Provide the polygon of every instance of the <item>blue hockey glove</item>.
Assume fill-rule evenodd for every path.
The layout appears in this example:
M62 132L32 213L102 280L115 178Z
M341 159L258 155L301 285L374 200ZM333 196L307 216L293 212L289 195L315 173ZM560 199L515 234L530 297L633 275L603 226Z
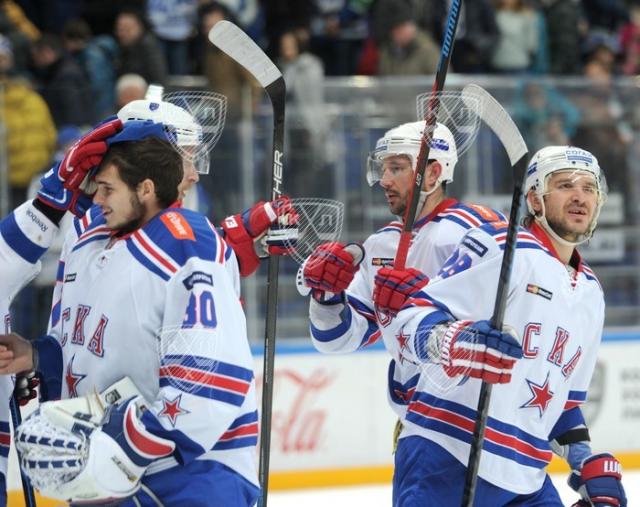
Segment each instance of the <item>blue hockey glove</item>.
M627 498L621 480L621 466L618 460L612 455L608 453L600 453L589 457L584 460L579 471L574 470L569 477L568 482L571 488L580 493L583 499L574 505L580 505L581 501L584 505L598 507L627 507Z

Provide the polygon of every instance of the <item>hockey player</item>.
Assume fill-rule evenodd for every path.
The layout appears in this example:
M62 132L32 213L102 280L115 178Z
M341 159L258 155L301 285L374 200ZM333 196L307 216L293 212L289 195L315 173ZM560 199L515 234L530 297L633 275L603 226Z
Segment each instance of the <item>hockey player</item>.
M76 208L80 214L91 204L82 195L79 185L97 156L107 148L102 139L114 134L116 130L111 126L105 126L84 139L77 146L75 150L67 155L56 169L48 172L43 178L41 187L36 198L20 206L0 222L0 314L3 323L1 330L5 335L11 332L9 306L14 296L32 279L38 274L40 267L39 259L49 247L58 229L58 223L67 209ZM6 483L7 461L10 443L9 416L9 403L14 387L11 376L1 376L0 384L0 505L6 505Z
M379 323L387 322L390 316L375 312L372 297L375 275L380 267L392 265L397 248L402 227L401 218L406 210L413 181L413 170L420 147L425 121L420 121L401 125L388 131L378 142L368 161L367 180L372 185L378 181L385 194L390 211L399 218L377 231L364 242L364 258L358 267L354 257L361 257L353 247L336 243L321 245L311 256L304 266L304 284L312 289L309 312L311 336L314 346L323 353L340 353L351 352L374 343L380 338ZM502 215L488 208L459 202L446 196L446 184L452 181L457 158L455 141L447 126L438 123L435 129L414 228L412 243L408 256L407 265L421 270L425 275L412 280L418 287L426 284L429 276L435 276L441 266L467 231L488 221L505 219ZM415 387L417 370L403 361L403 357L396 355L389 366L388 398L393 408L403 418Z
M95 178L98 189L94 199L102 212L85 229L67 256L62 273L63 286L57 322L50 335L35 341L33 345L14 334L1 337L11 351L0 352L1 374L36 368L47 377L63 378L62 398L88 399L93 391L102 391L121 378L129 376L141 394L111 407L87 439L90 459L64 479L50 484L51 468L40 469L56 458L43 439L39 439L38 460L23 459L35 484L48 484L45 493L63 499L96 501L136 496L122 505L198 505L251 506L259 494L254 459L257 440L257 416L251 356L247 340L245 320L239 301L239 279L234 253L204 216L171 205L177 200L183 161L171 145L156 138L165 136L161 125L147 122L132 136L133 122L127 122L123 131L110 139L110 147ZM78 432L91 419L77 408L64 410L66 401L44 403L39 416L48 424ZM33 429L26 420L24 432Z
M394 506L460 505L481 380L494 384L475 497L475 506L562 506L560 498L545 470L554 450L566 459L573 470L568 483L582 495L578 505L626 506L619 462L609 453L593 454L580 405L585 401L596 358L604 320L604 297L598 280L575 248L592 236L607 190L596 158L588 151L568 146L550 146L537 152L529 164L525 185L528 213L518 235L505 315L505 331L494 330L487 319L492 314L505 239L506 223L486 224L468 232L437 275L425 287L406 290L396 284L400 278L407 287L421 285L420 273L382 268L376 277L374 299L380 312L401 308L396 317L382 327L384 342L394 357L405 359L399 366L416 374L410 379L412 389L403 418L404 427L395 457ZM432 381L440 376L451 380L439 384Z

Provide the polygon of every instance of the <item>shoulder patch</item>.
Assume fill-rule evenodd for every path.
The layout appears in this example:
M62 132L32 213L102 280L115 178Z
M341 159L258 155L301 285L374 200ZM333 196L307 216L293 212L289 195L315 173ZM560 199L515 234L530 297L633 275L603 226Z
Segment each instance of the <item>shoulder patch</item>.
M476 239L467 235L463 238L462 244L481 257L485 255L488 249L489 248Z
M502 221L502 217L492 209L488 207L480 205L475 204L463 203L467 206L473 210L481 216L485 221L490 222L497 222Z
M163 214L160 218L163 223L176 239L195 241L195 236L190 225L184 217L179 213L172 211L170 211Z

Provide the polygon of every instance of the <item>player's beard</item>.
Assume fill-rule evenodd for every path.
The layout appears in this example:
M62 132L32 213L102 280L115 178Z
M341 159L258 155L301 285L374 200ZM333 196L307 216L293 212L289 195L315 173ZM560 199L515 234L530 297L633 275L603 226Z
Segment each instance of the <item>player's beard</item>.
M558 218L554 217L547 216L546 219L549 226L559 237L567 241L574 243L579 242L580 240L589 228L589 225L584 228L584 230L578 231L570 229L564 225L563 220Z
M128 221L121 226L118 231L118 236L124 235L134 231L142 226L145 214L145 210L144 206L135 193L130 196L131 213Z

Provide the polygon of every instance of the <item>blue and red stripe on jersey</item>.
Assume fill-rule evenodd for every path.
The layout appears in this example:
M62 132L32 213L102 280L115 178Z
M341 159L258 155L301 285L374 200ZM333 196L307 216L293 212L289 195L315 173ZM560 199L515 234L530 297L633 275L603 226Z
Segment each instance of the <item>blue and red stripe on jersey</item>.
M407 420L419 426L442 434L454 439L470 444L473 436L477 411L461 404L439 398L424 392L417 392L409 405L406 417ZM488 417L483 449L488 452L523 465L541 469L545 467L552 458L552 452L548 441L532 435L513 425Z
M160 387L170 386L192 395L224 402L236 406L241 406L250 387L254 375L250 369L224 362L202 357L186 355L169 355L164 357L160 369Z
M234 449L244 447L253 447L257 445L258 439L258 410L244 414L233 421L225 432L214 446L212 451Z

